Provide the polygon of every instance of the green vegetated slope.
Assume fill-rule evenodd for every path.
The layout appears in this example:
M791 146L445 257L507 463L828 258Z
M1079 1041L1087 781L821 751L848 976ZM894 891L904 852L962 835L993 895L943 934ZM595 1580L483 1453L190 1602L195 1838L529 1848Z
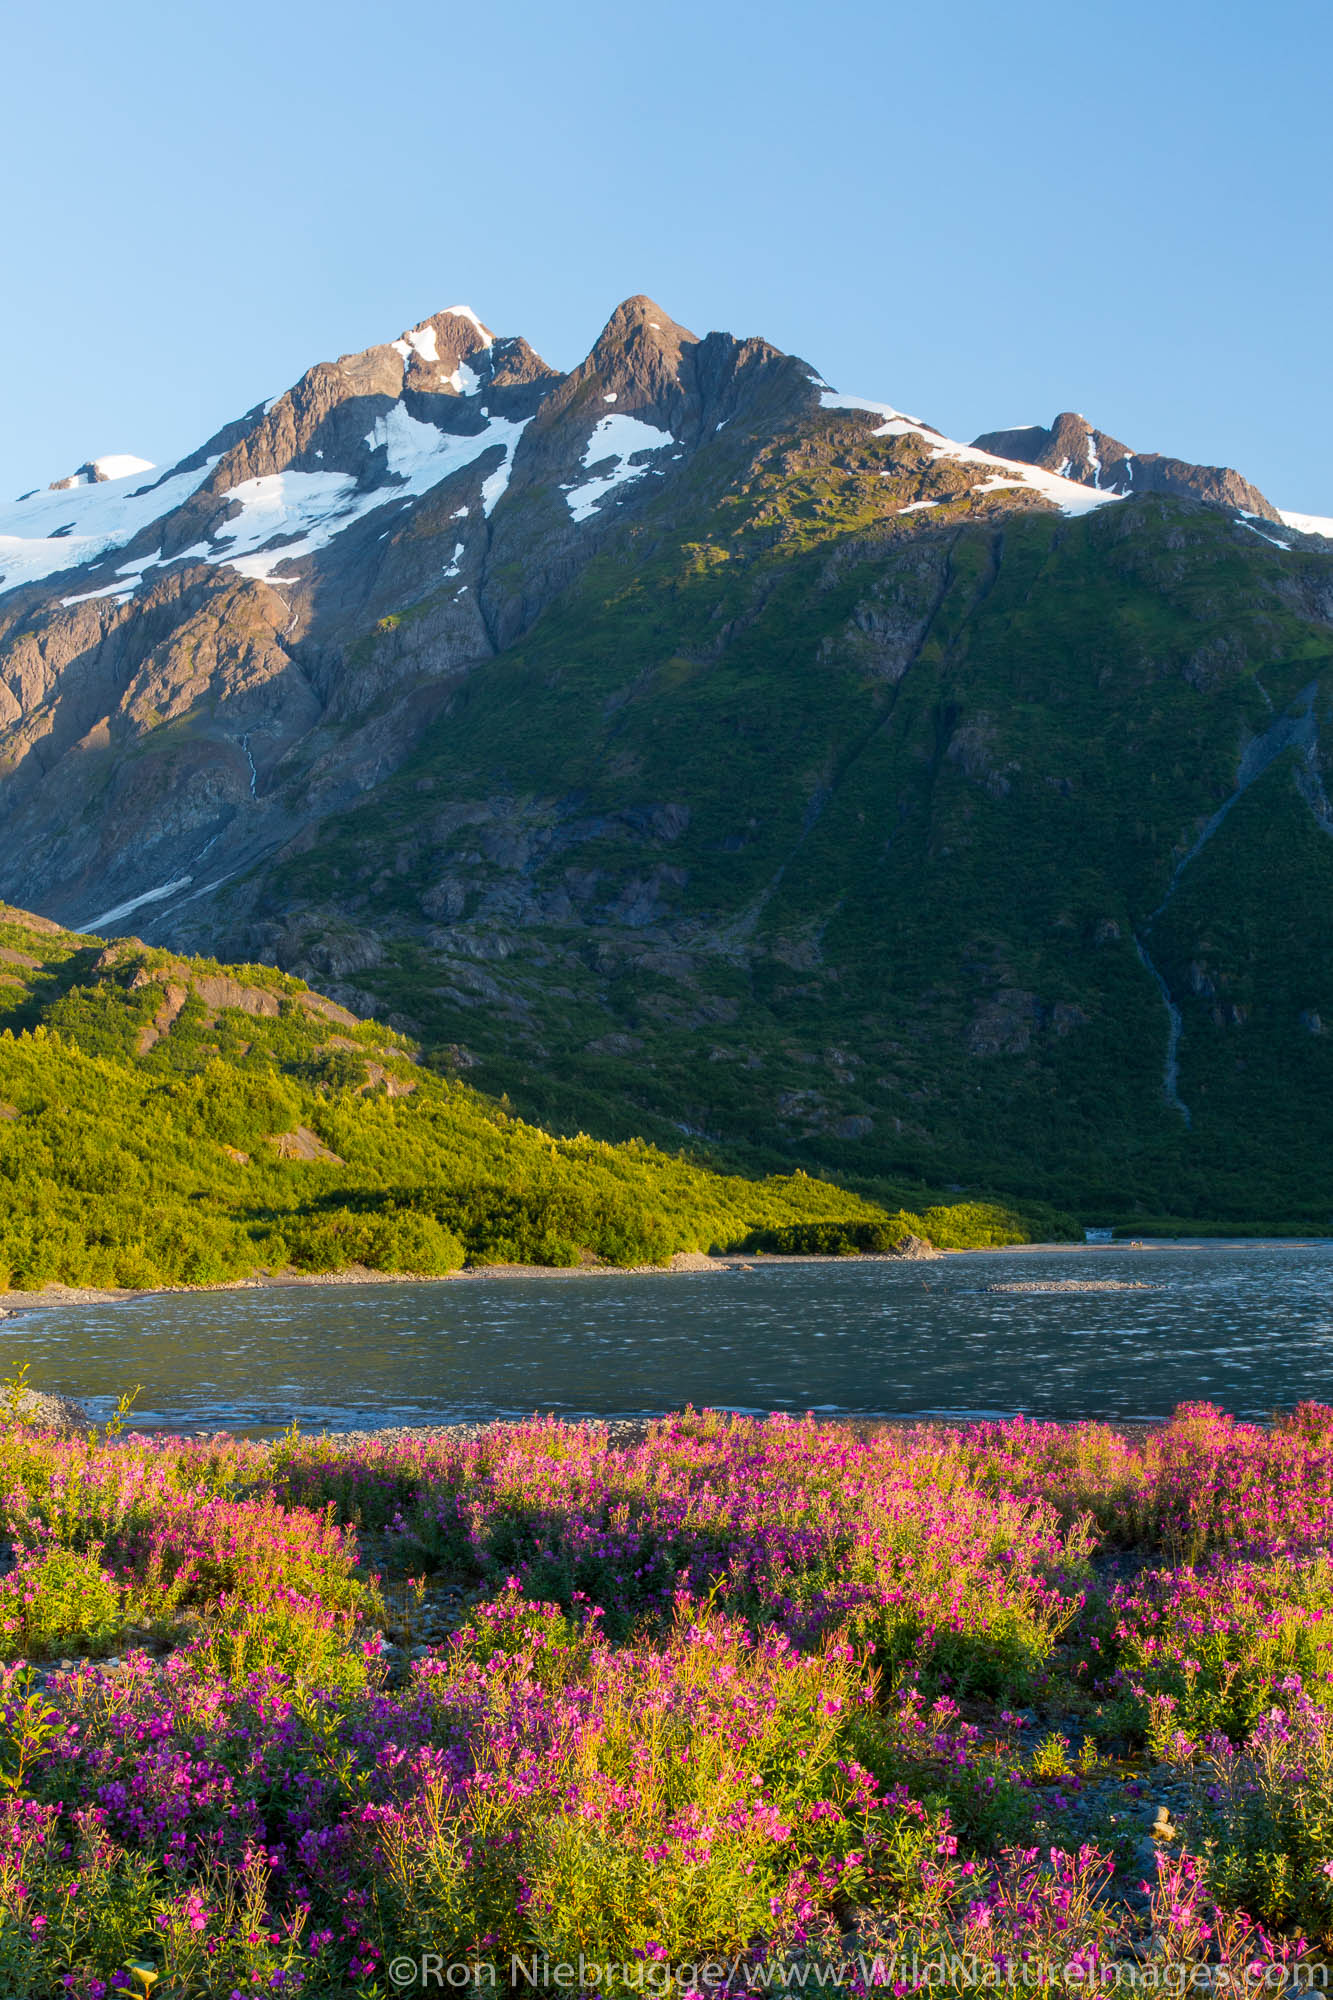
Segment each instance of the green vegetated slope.
M1333 563L1308 542L1281 551L1222 510L1154 496L1072 519L972 487L973 469L931 461L921 438L868 439L863 421L832 413L695 496L693 514L651 510L558 599L523 642L467 678L403 770L263 875L263 908L287 912L275 956L329 967L441 1052L458 1044L476 1079L547 1121L620 1135L688 1129L757 1161L791 1160L872 1188L906 1182L994 1190L1140 1226L1174 1218L1235 1227L1325 1227L1333 1214L1333 1015L1333 850L1319 743L1333 685ZM1170 998L1181 1019L1174 1103L1166 1086Z
M1022 1221L998 1208L959 1207L926 1217L902 1216L803 1174L757 1181L722 1175L647 1146L550 1137L464 1085L419 1067L401 1035L353 1016L270 967L227 968L122 940L108 947L0 906L0 1283L28 1289L54 1282L131 1286L219 1280L265 1270L330 1271L352 1265L435 1274L474 1260L577 1264L589 1255L615 1263L662 1260L674 1251L757 1242L780 1248L882 1249L923 1226L943 1242L984 1241L1026 1234Z

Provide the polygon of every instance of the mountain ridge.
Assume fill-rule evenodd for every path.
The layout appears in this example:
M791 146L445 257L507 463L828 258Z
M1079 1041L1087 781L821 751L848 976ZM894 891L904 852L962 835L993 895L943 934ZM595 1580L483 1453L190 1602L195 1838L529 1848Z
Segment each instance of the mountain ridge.
M0 890L88 927L135 923L154 943L280 963L391 1019L550 1122L736 1147L877 1185L965 1183L1100 1212L1304 1216L1332 1206L1298 1102L1323 1086L1324 1041L1301 1021L1333 1019L1325 923L1327 667L1333 647L1333 546L1310 517L1283 515L1237 474L1130 452L1080 418L961 444L891 406L833 392L807 363L760 340L693 334L636 294L568 375L458 308L307 375L161 475L30 497L18 522L42 530L17 549L0 518ZM1246 750L1289 713L1293 728L1259 781L1239 786ZM1192 1123L1185 1127L1167 1086L1169 1035ZM1227 884L1198 897L1221 854Z
M977 448L1048 470L1100 490L1122 494L1156 492L1199 499L1279 524L1286 519L1253 484L1231 468L1191 464L1156 452L1137 452L1093 426L1077 412L1058 414L1049 430L1039 425L983 434L973 441Z

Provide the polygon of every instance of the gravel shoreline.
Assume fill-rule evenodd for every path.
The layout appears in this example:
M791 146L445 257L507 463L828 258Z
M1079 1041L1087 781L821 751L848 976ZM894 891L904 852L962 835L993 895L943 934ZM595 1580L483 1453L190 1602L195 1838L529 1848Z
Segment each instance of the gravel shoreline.
M467 1267L444 1275L384 1272L356 1266L336 1273L283 1273L204 1284L118 1289L51 1284L40 1291L0 1290L0 1317L32 1309L212 1293L375 1285L480 1284L496 1280L532 1279L568 1281L633 1277L669 1278L684 1275L812 1265L887 1265L901 1267L905 1260L890 1253L861 1253L853 1256L750 1254L731 1253L715 1257L699 1252L676 1252L666 1265L618 1266L592 1263L571 1267L507 1264ZM1147 1256L1157 1251L1197 1247L1243 1250L1262 1248L1310 1249L1333 1240L1306 1236L1286 1238L1215 1238L1147 1239L1092 1245L1082 1242L1024 1243L938 1251L930 1262L962 1257L1099 1254L1128 1251ZM1099 1281L1054 1281L1067 1288L1106 1289Z

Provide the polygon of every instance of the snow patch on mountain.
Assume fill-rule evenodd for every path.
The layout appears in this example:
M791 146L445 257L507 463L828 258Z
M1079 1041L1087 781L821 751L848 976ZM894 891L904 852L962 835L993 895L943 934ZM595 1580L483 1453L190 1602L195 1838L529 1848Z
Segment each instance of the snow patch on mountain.
M264 579L278 564L309 555L367 511L367 502L381 504L391 496L388 492L358 493L353 476L334 472L308 473L286 471L252 478L229 490L225 497L241 509L239 514L213 528L213 545L202 542L183 552L186 557L230 565L244 576ZM268 547L278 537L285 538L280 548Z
M214 458L191 471L169 476L150 486L132 484L133 474L77 487L42 491L0 508L0 590L7 590L86 564L131 540L146 527L174 511L200 487L218 460Z
M62 597L60 601L63 608L68 608L86 602L102 598L115 598L122 602L134 591L134 583L113 584L104 588Z
M123 902L89 920L79 928L83 934L100 935L111 925L120 921L141 907L164 899L189 886L193 880L192 875L185 875Z
M974 452L968 447L959 447L934 455L994 466L1008 476L996 483L1033 488L1070 516L1084 515L1106 505L1118 502L1123 496L1115 491L1088 487L1079 482L1059 477L1035 467Z
M654 470L650 465L633 465L632 458L658 452L677 442L671 433L624 414L601 417L592 433L582 456L582 465L589 471L614 459L611 469L567 489L565 496L574 520L581 523L593 515L606 495L617 486Z
M390 344L399 353L406 364L412 352L416 353L424 360L430 363L439 362L436 331L433 324L427 323L410 331L402 338Z
M917 419L908 416L884 402L852 396L844 396L835 391L825 389L820 396L821 407L827 410L847 410L882 416L888 424L901 426L906 430L919 430L938 437L943 435Z
M1289 552L1291 548L1291 543L1265 533L1254 525L1254 521L1239 515L1235 523L1253 532L1270 544L1283 550Z
M65 607L101 598L112 598L125 602L135 591L147 570L162 564L161 550L157 549L145 556L118 567L115 581L100 588L70 596L62 597L61 604Z
M1321 536L1327 539L1333 540L1333 517L1324 517L1303 513L1278 509L1279 517L1283 524L1299 533Z
M1007 460L947 438L935 429L883 403L826 392L820 396L821 407L832 410L845 409L884 417L884 421L871 432L874 437L918 434L932 446L932 460L943 459L990 468L993 476L972 490L996 490L1001 487L1033 488L1070 515L1080 515L1119 500L1122 496L1116 492L1089 487L1023 463Z
M511 449L501 464L483 480L481 490L482 507L484 516L489 517L507 489L513 462L513 454ZM526 420L511 427L517 436L525 427Z

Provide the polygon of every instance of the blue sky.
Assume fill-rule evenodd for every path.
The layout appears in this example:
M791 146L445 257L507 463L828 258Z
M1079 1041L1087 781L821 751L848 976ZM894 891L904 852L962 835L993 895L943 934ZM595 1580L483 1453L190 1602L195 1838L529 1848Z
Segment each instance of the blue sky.
M127 450L166 464L315 361L391 337L431 311L462 301L566 368L582 357L619 298L645 290L693 329L759 333L808 359L842 390L889 400L959 437L1076 408L1135 448L1238 466L1282 506L1333 514L1333 318L1327 92L1333 25L1327 0L1264 8L1224 1L954 0L948 8L870 0L676 0L381 8L335 0L231 0L221 7L0 0L5 52L6 304L0 329L0 496L50 481L91 455Z

